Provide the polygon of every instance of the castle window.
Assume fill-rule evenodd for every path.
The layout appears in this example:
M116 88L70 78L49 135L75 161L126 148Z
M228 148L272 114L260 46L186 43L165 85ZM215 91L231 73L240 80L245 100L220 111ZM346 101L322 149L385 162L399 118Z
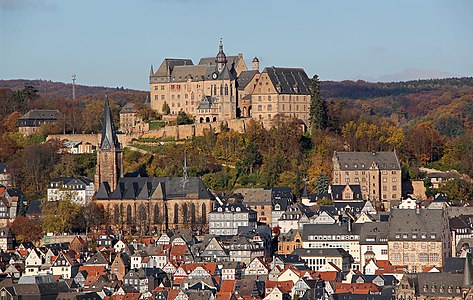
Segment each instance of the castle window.
M228 86L229 85L225 84L225 95L228 95Z
M173 210L174 218L174 224L178 224L179 222L179 208L178 204L175 204L174 207L174 212Z

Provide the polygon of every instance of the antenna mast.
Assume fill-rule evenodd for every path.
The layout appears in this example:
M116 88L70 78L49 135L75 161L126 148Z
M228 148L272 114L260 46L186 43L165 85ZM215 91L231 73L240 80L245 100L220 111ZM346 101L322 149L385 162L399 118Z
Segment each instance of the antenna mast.
M72 99L75 100L75 87L76 75L74 72L71 76L72 80Z

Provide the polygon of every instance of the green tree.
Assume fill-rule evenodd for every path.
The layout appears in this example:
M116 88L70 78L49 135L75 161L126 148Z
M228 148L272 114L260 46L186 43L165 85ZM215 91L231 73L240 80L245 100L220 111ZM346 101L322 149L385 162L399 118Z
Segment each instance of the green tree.
M80 206L71 202L72 194L67 195L61 200L53 202L49 202L43 203L41 207L42 211L43 222L42 227L45 232L51 232L59 234L70 232L76 224L75 223L80 212Z
M329 177L325 174L321 173L317 178L315 182L315 187L314 191L319 194L325 193L329 191L328 190L330 183Z
M311 81L311 97L309 111L309 118L311 130L313 132L319 130L323 130L327 129L328 125L327 109L325 101L321 98L320 91L320 85L319 80L317 75L314 75Z
M179 125L183 125L192 124L194 122L192 118L186 113L184 111L180 111L177 116L177 124Z
M162 109L163 115L169 115L170 113L170 108L166 101L165 101L162 106Z

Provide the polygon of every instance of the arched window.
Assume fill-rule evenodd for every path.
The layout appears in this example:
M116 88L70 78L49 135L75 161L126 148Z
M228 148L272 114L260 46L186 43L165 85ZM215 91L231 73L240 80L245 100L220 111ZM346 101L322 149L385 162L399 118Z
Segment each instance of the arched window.
M217 120L217 118L215 117L213 117L213 122L216 122Z
M210 122L210 118L208 117L206 117L206 123L209 123Z
M195 224L195 220L196 208L194 203L192 203L191 206L191 224L193 225Z
M206 219L206 206L204 202L202 205L202 212L201 210L202 218L202 223L205 224L206 224L207 220Z
M230 86L230 96L233 96L233 87L231 83Z
M183 223L185 224L187 223L189 219L188 218L188 208L187 203L184 203L183 208L182 206L183 212Z
M217 93L217 88L215 84L213 87L213 95L216 95Z
M141 204L138 209L138 218L140 222L141 225L144 221L145 223L147 219L147 214L145 206L142 204Z
M116 203L114 206L114 216L113 220L114 224L119 224L120 216L119 206Z
M223 95L223 85L220 85L220 95Z
M194 92L191 92L191 100L194 100Z
M228 92L228 86L229 85L225 84L225 95L228 95L229 90Z
M159 206L157 203L154 207L154 220L153 218L154 224L161 224L161 219Z
M179 222L179 208L178 204L175 204L174 207L174 212L173 210L174 218L174 224L178 224Z
M126 216L126 220L127 224L131 224L132 222L132 208L130 204L127 207Z

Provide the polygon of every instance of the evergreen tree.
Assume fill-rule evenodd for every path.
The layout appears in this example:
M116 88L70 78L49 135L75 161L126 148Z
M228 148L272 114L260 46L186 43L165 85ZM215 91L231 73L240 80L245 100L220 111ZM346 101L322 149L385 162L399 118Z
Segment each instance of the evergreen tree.
M311 98L309 110L309 118L311 131L313 132L316 130L323 130L327 129L328 125L327 109L325 101L321 98L320 93L320 83L317 75L314 75L311 81Z
M315 192L318 193L326 193L330 184L330 180L329 180L328 176L322 173L317 178L315 184Z
M165 101L162 106L162 112L165 116L166 115L170 114L170 108L169 106Z

